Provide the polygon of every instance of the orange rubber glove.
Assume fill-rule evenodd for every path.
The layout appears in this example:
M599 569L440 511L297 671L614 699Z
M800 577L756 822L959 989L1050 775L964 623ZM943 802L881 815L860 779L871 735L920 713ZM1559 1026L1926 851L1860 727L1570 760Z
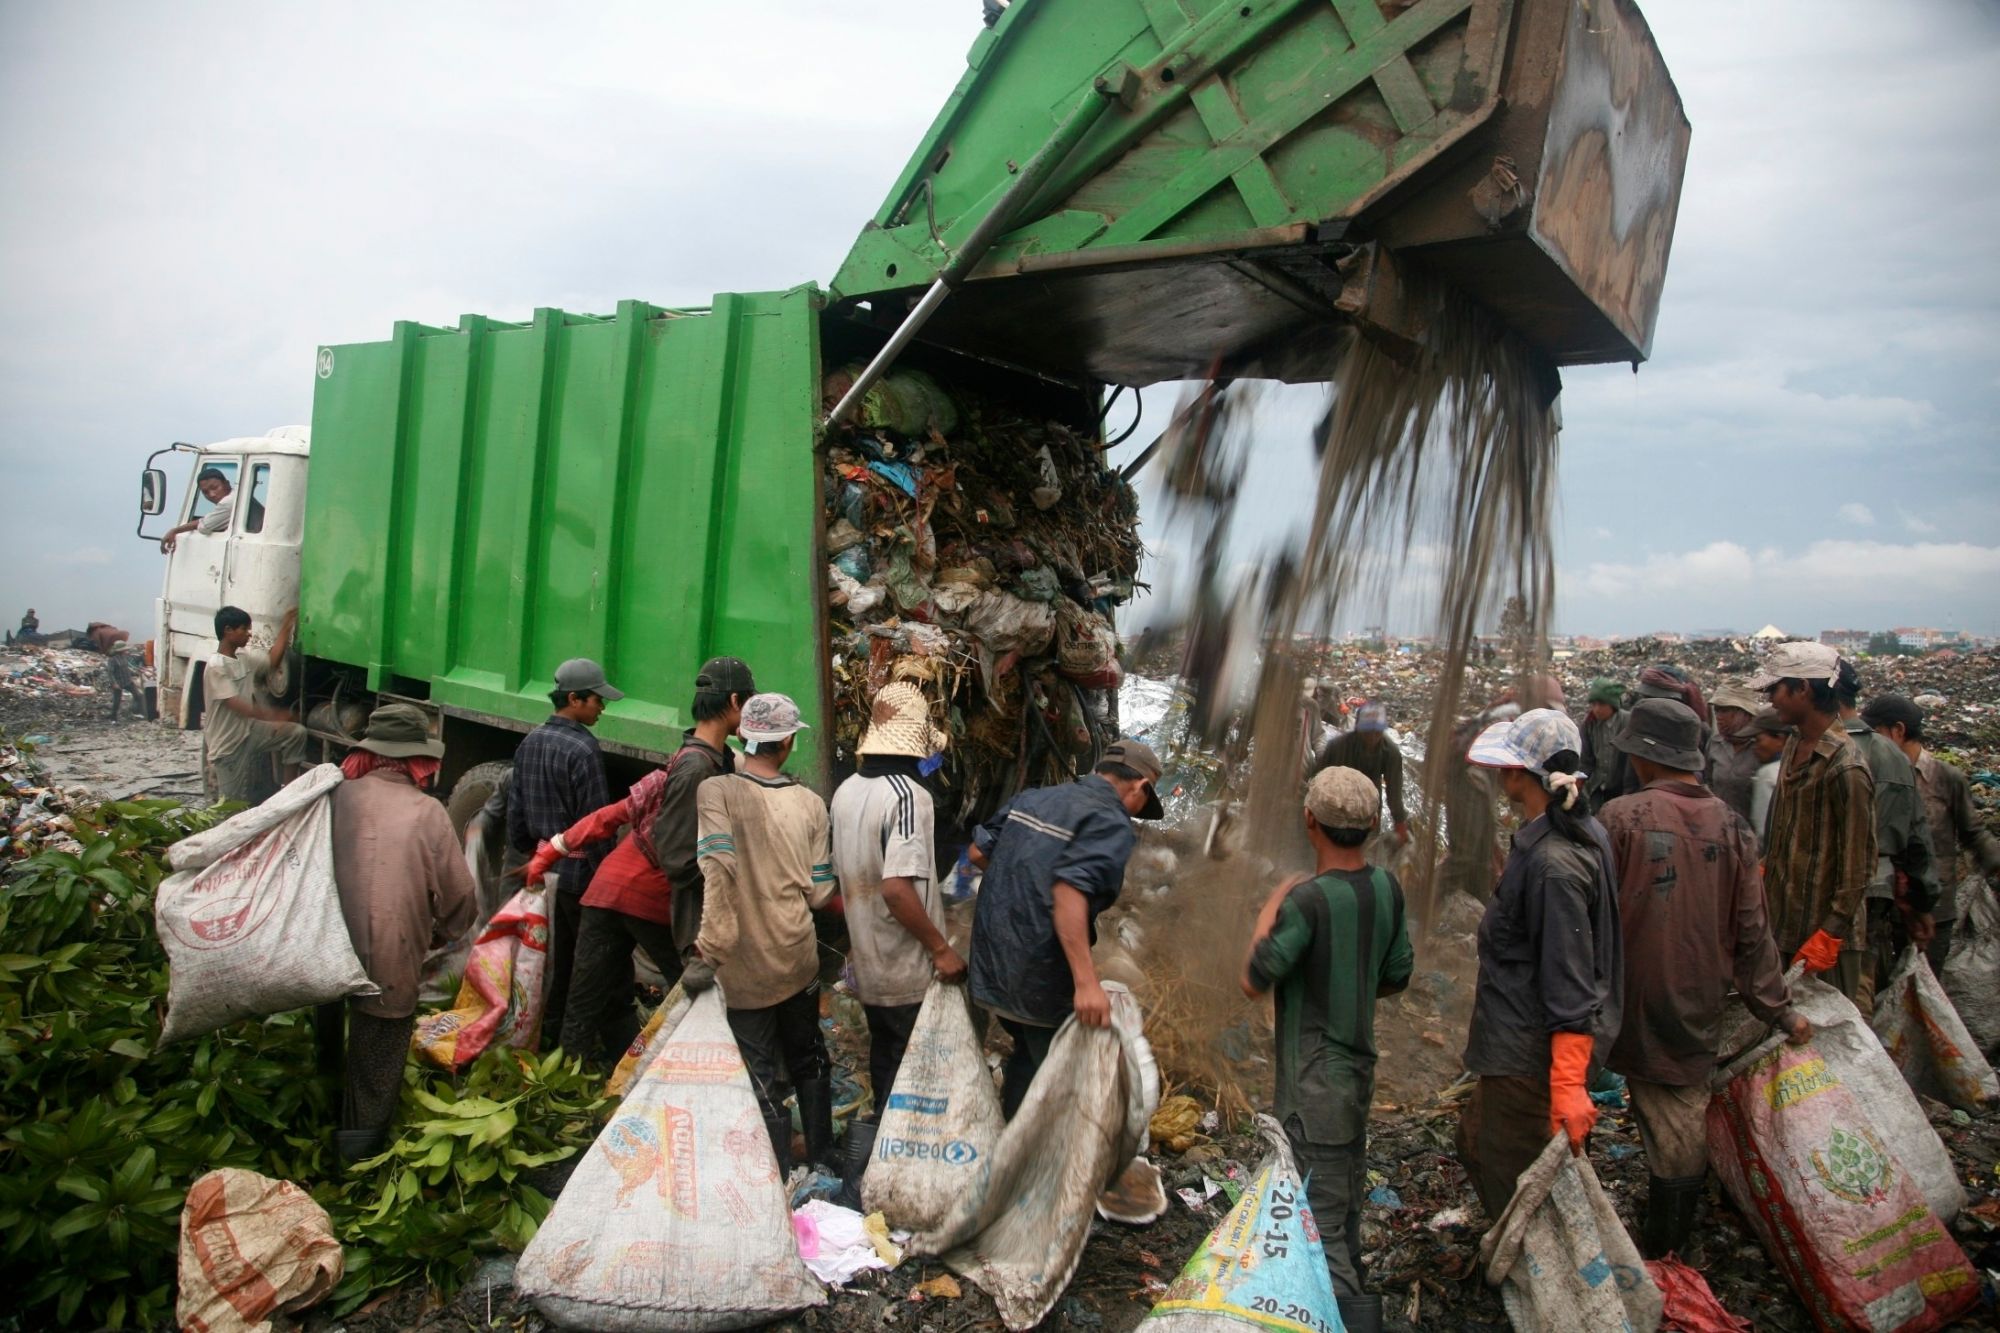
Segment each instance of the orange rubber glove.
M1593 1043L1591 1035L1578 1033L1557 1033L1552 1036L1550 1079L1550 1133L1567 1133L1573 1153L1581 1154L1588 1134L1598 1118L1598 1111L1587 1090Z
M1836 966L1843 941L1821 930L1814 933L1800 948L1793 959L1793 963L1802 963L1807 971L1813 973L1822 973Z
M521 873L528 888L542 888L544 876L563 854L550 840L542 840Z

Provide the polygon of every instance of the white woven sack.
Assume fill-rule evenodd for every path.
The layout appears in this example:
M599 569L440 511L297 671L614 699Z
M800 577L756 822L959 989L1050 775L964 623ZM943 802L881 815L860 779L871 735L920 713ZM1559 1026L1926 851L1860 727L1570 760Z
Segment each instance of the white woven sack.
M1057 1302L1079 1262L1095 1216L1097 1196L1120 1176L1143 1143L1144 1127L1157 1107L1157 1081L1151 1086L1151 1103L1138 1071L1152 1065L1138 1003L1124 986L1106 982L1113 1018L1111 1029L1089 1029L1069 1018L1059 1031L1022 1104L995 1144L988 1168L957 1198L940 1226L913 1236L906 1254L937 1257L989 1293L1008 1329L1023 1330L1036 1325Z
M1880 1135L1888 1142L1941 1221L1949 1224L1965 1204L1965 1194L1951 1158L1904 1078L1856 1007L1833 986L1805 974L1797 963L1787 973L1792 1008L1806 1016L1813 1028L1812 1044L1859 1103L1867 1108ZM1741 1056L1767 1039L1773 1030L1737 1004L1734 1022L1726 1026L1712 1088L1718 1092L1726 1087Z
M170 962L168 1011L159 1042L163 1044L209 1032L237 1020L289 1011L352 996L378 994L352 947L333 873L331 792L342 780L340 768L331 764L314 767L264 803L173 845L166 855L176 872L162 881L155 895L155 929Z
M1923 954L1914 944L1905 949L1892 974L1875 994L1871 1025L1888 1054L1913 1089L1970 1112L1979 1112L2000 1098L2000 1082L1958 1015Z
M891 1092L880 1115L874 1149L861 1186L865 1212L880 1211L891 1228L920 1233L938 1227L962 1196L982 1186L1005 1121L968 1008L965 986L933 981L923 1001Z
M714 988L697 997L666 1040L657 1036L648 1052L649 1062L566 1186L519 1261L515 1288L558 1326L625 1333L668 1333L753 1327L826 1301L825 1292L800 1260L777 1162L743 1060L726 1021L721 993Z
M1634 1333L1653 1333L1659 1326L1665 1301L1587 1159L1571 1152L1566 1134L1556 1134L1518 1181L1514 1196L1480 1244L1486 1282L1501 1289L1504 1307L1515 1330L1630 1330Z
M1958 897L1961 912L1949 956L1938 977L1978 1049L1989 1058L2000 1059L2000 904L1983 876L1972 876L1962 883Z

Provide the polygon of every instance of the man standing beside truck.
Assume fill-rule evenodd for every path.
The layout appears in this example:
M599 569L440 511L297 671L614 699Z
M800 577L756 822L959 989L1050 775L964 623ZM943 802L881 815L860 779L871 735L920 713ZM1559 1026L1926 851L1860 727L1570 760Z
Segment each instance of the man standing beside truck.
M551 701L557 711L544 723L527 734L515 752L508 804L507 829L509 845L522 856L533 854L541 842L554 839L573 824L609 802L608 786L600 747L591 731L607 704L625 696L609 683L600 664L580 657L563 662L555 672ZM550 927L549 972L545 983L547 1000L542 1027L544 1045L559 1043L568 998L585 891L603 855L595 852L557 861L554 900L546 904Z
M297 610L287 613L269 652L248 648L252 625L250 614L234 606L223 606L214 617L219 650L207 659L201 680L205 703L202 722L208 761L214 766L221 798L258 805L278 790L270 767L274 758L285 766L287 780L305 759L308 736L303 727L284 710L259 700L259 691L267 691L272 676L282 672L296 623Z

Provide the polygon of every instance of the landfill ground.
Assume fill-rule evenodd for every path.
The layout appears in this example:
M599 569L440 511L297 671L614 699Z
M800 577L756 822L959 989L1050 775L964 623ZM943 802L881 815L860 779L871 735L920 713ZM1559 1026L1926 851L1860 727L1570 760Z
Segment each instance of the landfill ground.
M1383 1063L1369 1145L1371 1196L1364 1210L1364 1244L1373 1285L1387 1297L1387 1328L1497 1330L1508 1327L1497 1295L1479 1276L1476 1247L1485 1222L1451 1146L1459 1098L1457 1058L1470 979L1468 923L1457 919L1420 934L1417 973L1409 992L1383 1005L1377 1023ZM1255 1137L1219 1128L1185 1154L1154 1150L1171 1196L1167 1214L1147 1228L1097 1222L1072 1281L1044 1327L1116 1332L1134 1327L1227 1208L1226 1188L1192 1208L1176 1192L1248 1180L1262 1153ZM200 735L135 721L109 725L86 694L22 692L0 678L0 718L13 736L36 737L36 756L57 786L112 797L146 794L199 799ZM938 1283L948 1270L934 1262L908 1261L894 1271L864 1274L818 1309L772 1326L816 1331L890 1327L933 1333L1001 1328L992 1301L969 1282ZM2000 655L1986 653L1867 664L1867 686L1934 695L1935 743L1981 777L2000 767ZM1701 1271L1726 1309L1762 1330L1807 1331L1812 1320L1713 1179L1688 1262ZM417 1287L400 1289L341 1319L308 1311L302 1325L315 1333L477 1329L541 1330L552 1326L510 1289L511 1257L490 1260L451 1300ZM1926 1108L1958 1167L1968 1200L1952 1231L1988 1282L1988 1302L1961 1326L1993 1326L1992 1281L2000 1266L2000 1112L1973 1117L1927 1100ZM1215 1052L1201 1060L1183 1030L1157 1042L1170 1092L1188 1091L1204 1103L1267 1100L1269 1028L1248 1006L1202 1033ZM1613 650L1563 664L1574 699L1590 674L1633 675L1646 661L1685 660L1709 685L1749 667L1748 650L1724 644ZM1343 694L1390 698L1394 714L1422 717L1425 659L1341 649L1332 658ZM1591 1161L1634 1234L1645 1187L1644 1163L1629 1114L1611 1106L1591 1139ZM17 791L10 813L18 856L34 843L32 800ZM1173 860L1137 858L1127 897L1143 897ZM834 1015L833 1044L843 1066L856 1067L860 1037ZM1975 798L1989 824L2000 820L1991 781L1975 784ZM1185 856L1173 880L1193 886L1199 868ZM1238 943L1230 941L1220 965L1233 970ZM1483 684L1501 687L1497 668Z

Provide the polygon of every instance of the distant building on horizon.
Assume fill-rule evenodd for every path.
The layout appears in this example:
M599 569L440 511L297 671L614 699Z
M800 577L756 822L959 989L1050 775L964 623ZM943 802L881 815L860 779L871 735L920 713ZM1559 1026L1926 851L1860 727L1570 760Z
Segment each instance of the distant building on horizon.
M1731 628L1725 629L1699 629L1690 631L1688 636L1690 640L1698 641L1707 640L1729 640L1746 637L1738 630Z
M1832 647L1841 652L1856 652L1865 651L1869 648L1872 637L1872 631L1855 629L1827 629L1820 632L1819 641L1822 645Z

